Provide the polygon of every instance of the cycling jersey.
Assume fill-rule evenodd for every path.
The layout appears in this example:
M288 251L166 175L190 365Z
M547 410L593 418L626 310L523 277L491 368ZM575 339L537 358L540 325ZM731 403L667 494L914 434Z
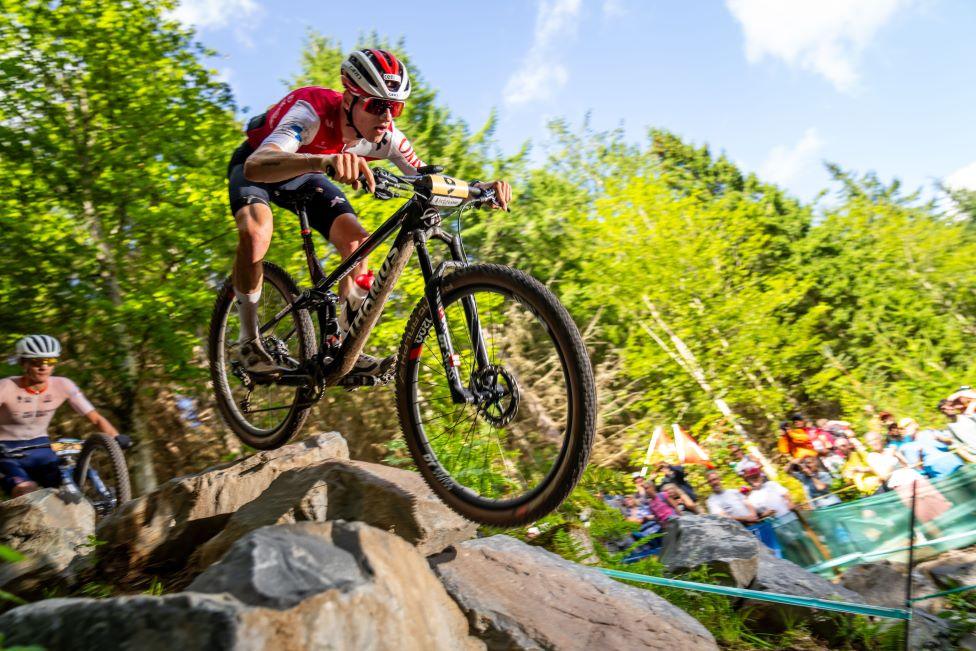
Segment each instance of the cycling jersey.
M47 429L55 412L66 400L79 415L86 415L95 409L75 384L65 377L52 376L48 380L46 389L39 393L31 392L21 386L19 377L10 377L0 380L0 441L26 441L47 435Z
M362 139L348 144L343 141L342 126L346 119L345 111L342 106L342 93L321 87L310 86L294 90L267 111L249 121L247 131L248 144L255 150L263 144L275 144L284 151L317 154L353 153L369 160L387 159L394 163L404 174L411 174L424 164L415 153L409 140L391 123L389 131L378 144Z

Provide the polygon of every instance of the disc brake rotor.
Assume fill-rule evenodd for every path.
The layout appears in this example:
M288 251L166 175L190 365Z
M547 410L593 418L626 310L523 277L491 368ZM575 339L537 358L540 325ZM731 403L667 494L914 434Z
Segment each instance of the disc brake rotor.
M520 399L518 385L513 375L501 366L490 365L475 373L472 379L476 391L486 396L478 404L478 413L487 422L497 427L503 426L509 423L517 413Z

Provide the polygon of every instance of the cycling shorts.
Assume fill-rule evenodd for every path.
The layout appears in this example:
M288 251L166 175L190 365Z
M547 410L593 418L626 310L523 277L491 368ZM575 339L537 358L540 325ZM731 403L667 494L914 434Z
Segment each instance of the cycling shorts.
M20 447L43 444L48 444L46 447L23 451L24 456L19 458L12 458L0 457L0 487L9 494L16 485L25 481L33 481L44 487L58 487L61 482L58 457L49 444L50 439L46 436L28 440L2 441L0 445L5 451L15 450Z
M258 203L270 206L271 202L292 211L290 199L291 192L279 189L291 179L273 183L263 183L247 180L244 175L244 163L253 150L246 140L233 153L228 166L229 196L231 213L235 215L242 206ZM354 212L342 191L323 174L313 176L315 185L322 189L305 204L310 225L327 239L332 224L339 215Z

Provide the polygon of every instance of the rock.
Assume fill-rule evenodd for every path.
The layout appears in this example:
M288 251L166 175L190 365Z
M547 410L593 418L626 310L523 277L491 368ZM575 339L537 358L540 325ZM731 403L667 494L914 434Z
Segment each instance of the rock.
M194 572L201 571L221 557L235 541L248 532L263 526L308 520L322 521L331 520L359 521L396 534L415 546L425 555L438 552L455 543L472 538L476 534L477 526L454 513L437 498L417 473L371 463L351 461L327 461L309 467L291 470L280 475L263 494L234 514L224 529L194 553L190 566Z
M367 462L348 461L329 464L324 480L328 483L328 518L363 522L394 533L415 546L424 556L439 552L454 544L475 537L477 525L459 516L445 505L431 490L418 473Z
M905 606L905 595L907 566L884 560L855 566L845 571L840 583L844 587L857 593L864 602L879 606L901 608ZM927 575L916 568L913 578L913 595L920 596L934 593L940 591ZM944 600L937 598L918 602L919 607L930 612L939 612L944 606Z
M431 559L432 566L451 595L466 614L472 633L482 638L490 649L666 649L673 651L717 648L713 637L698 621L652 592L614 581L598 570L571 563L541 548L528 545L508 536L498 535L457 544L452 550Z
M238 651L346 649L461 649L484 649L483 644L468 635L466 619L427 566L425 559L408 543L391 534L356 523L301 523L261 528L237 541L225 558L196 579L194 591L159 597L144 596L103 599L54 599L18 607L0 617L0 628L6 644L37 644L57 650L120 649L144 651Z
M730 584L738 587L748 587L755 578L758 567L758 557L761 545L757 538L734 520L716 515L687 515L672 521L668 526L663 538L660 559L670 574L680 574L702 567L707 567L712 575L712 582Z
M223 530L204 544L194 552L189 565L193 573L201 571L219 559L233 543L249 532L264 526L305 521L324 521L328 520L327 503L327 485L323 477L323 469L321 463L307 468L298 468L287 471L278 476L260 496L234 513Z
M235 543L223 559L206 570L190 586L189 590L204 593L227 593L263 612L269 628L288 633L290 648L303 649L476 649L485 647L469 635L465 619L415 548L396 536L360 523L329 522L282 525L257 529Z
M976 584L976 548L972 547L964 549L952 550L944 553L932 560L919 564L918 569L930 576L940 589L949 589L961 586Z
M802 568L789 560L778 558L764 547L760 551L758 568L755 580L749 588L758 590L803 597L809 597L854 603L863 603L863 599L856 593L842 586L836 585L824 578ZM815 631L825 634L831 633L832 618L838 616L830 611L824 611L803 607L749 600L745 603L750 607L752 617L768 628L781 628L790 626L796 622L805 622L812 626Z
M136 651L218 651L228 649L261 649L261 638L255 635L260 632L241 619L246 609L236 600L226 595L199 595L185 593L161 597L140 596L105 599L50 599L15 608L0 617L0 631L4 636L4 645L37 645L53 651L87 651L91 649L116 649Z
M210 468L195 474L172 479L150 493L127 503L99 524L95 536L106 543L100 549L96 572L118 583L136 582L147 573L168 573L182 569L192 551L220 532L234 513L263 493L280 474L293 468L313 465L327 459L348 457L346 441L336 432L311 436L303 441Z
M26 598L35 596L68 568L71 561L88 550L89 538L95 530L95 515L93 507L88 501L66 502L56 489L42 489L0 503L0 543L19 551L27 558L17 563L0 563L0 588Z

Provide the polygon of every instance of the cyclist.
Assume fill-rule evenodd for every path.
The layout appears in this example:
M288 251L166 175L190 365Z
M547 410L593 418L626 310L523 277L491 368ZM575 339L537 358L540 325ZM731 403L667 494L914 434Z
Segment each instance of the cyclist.
M369 191L376 187L367 160L390 159L404 174L414 174L423 164L404 135L393 123L401 113L412 88L407 68L391 53L380 49L362 49L351 54L341 65L342 92L319 87L297 88L264 113L249 120L246 139L232 155L228 169L230 206L238 228L239 239L233 271L233 285L239 309L240 327L238 358L248 372L280 371L285 360L273 358L260 341L257 309L262 287L262 261L269 247L274 225L269 201L286 208L288 191L281 186L302 174L332 170L334 180L361 189L361 174ZM368 236L342 191L322 175L314 180L320 192L307 207L310 224L334 245L343 259L349 257ZM340 329L346 331L361 303L365 292L354 292L354 284L367 289L372 280L365 258L338 286L342 303L339 316ZM392 371L394 356L381 360L361 354L350 375L381 377ZM502 180L478 185L496 190L498 208L506 209L511 199L511 187Z
M14 451L18 448L49 443L47 428L57 408L66 400L78 414L85 416L99 430L115 438L122 448L131 447L131 438L118 432L106 418L99 414L75 384L70 379L51 375L61 353L61 345L54 337L40 334L23 337L16 345L16 358L22 366L23 375L0 379L0 447L5 451ZM42 487L57 487L61 482L58 459L50 445L25 451L22 457L14 458L0 457L0 487L14 498Z

